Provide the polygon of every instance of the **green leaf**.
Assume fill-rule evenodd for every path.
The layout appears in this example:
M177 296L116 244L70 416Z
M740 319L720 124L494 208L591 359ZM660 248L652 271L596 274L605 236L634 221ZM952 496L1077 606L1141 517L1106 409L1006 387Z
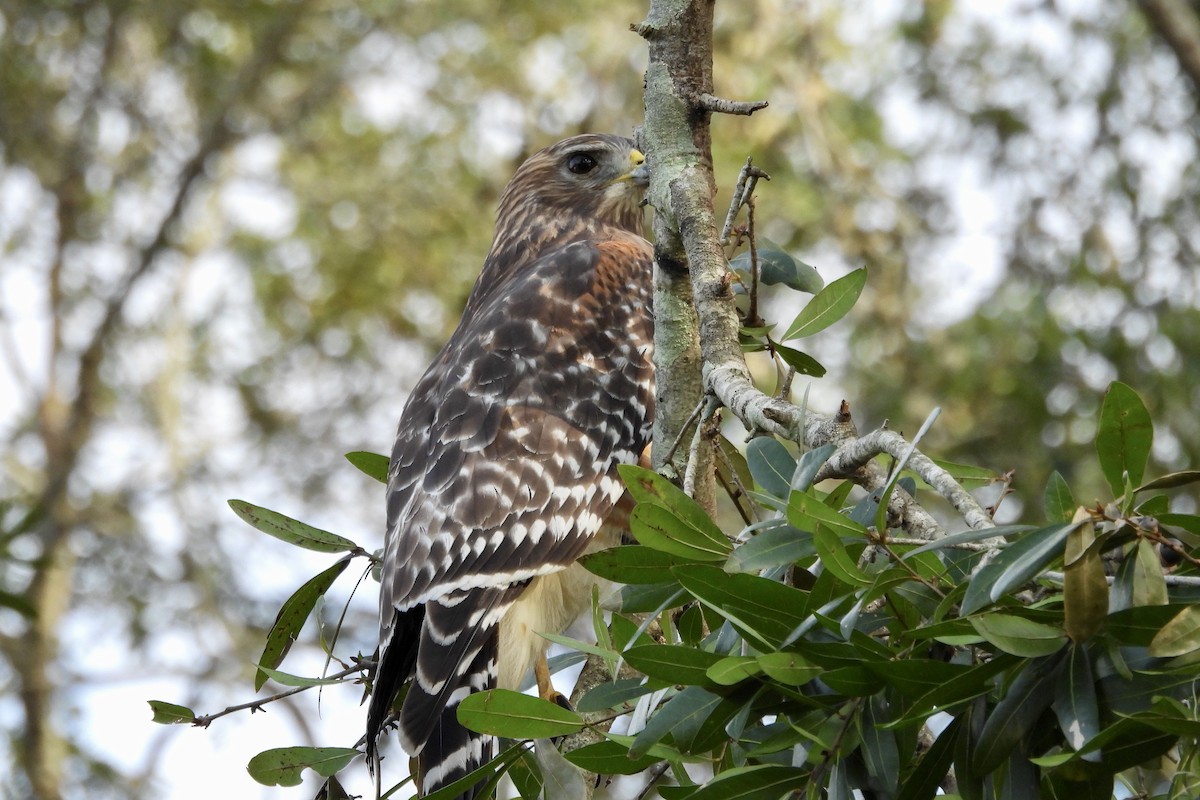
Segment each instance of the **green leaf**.
M838 321L852 308L863 290L867 276L866 268L862 268L854 271L834 281L818 292L793 321L781 339L786 340L813 335Z
M266 786L296 786L302 783L301 772L309 767L323 777L329 777L343 769L361 752L352 748L332 747L288 747L268 750L253 756L246 768L255 781Z
M732 544L707 515L697 516L693 514L680 515L675 509L656 504L638 503L630 516L630 531L640 544L669 554L696 561L724 561L732 549Z
M759 236L756 239L756 251L758 258L760 283L767 285L785 285L790 288L812 294L819 292L824 285L824 281L813 267L795 258L778 245L765 237ZM750 251L745 250L729 261L731 269L743 276L743 282L749 285L752 262Z
M698 686L689 686L672 698L651 716L645 727L635 737L629 748L631 757L640 758L648 753L651 746L656 744L669 733L673 733L677 737L686 737L688 731L693 735L696 729L717 707L721 703L722 698ZM676 743L686 751L686 746L676 738Z
M970 622L973 628L986 640L1001 650L1010 654L1028 658L1049 655L1061 649L1067 642L1067 638L1061 629L1016 616L998 613L970 617Z
M809 491L803 492L796 491L790 495L787 513L788 522L800 529L812 531L819 525L824 525L841 538L851 538L865 543L867 531L865 527L847 517L827 505Z
M242 519L256 529L281 540L306 549L326 553L348 552L359 548L355 543L341 536L315 528L297 520L241 500L234 499L228 501L229 506Z
M1066 668L1061 672L1055 699L1052 706L1062 732L1069 746L1075 750L1080 750L1086 743L1100 732L1099 709L1094 679L1089 657L1085 647L1078 644L1071 644ZM1099 762L1099 754L1091 754L1085 759Z
M662 760L654 755L645 755L640 758L630 758L629 747L612 740L605 740L573 750L564 755L567 760L583 770L599 775L631 775L640 773Z
M1176 488L1194 483L1200 482L1200 470L1186 470L1168 474L1152 480L1136 488L1136 492L1140 492L1152 490Z
M746 447L746 460L754 480L763 490L776 497L786 500L791 490L791 480L796 468L796 461L784 445L772 437L766 436L752 438Z
M824 669L810 663L798 654L784 651L766 653L757 657L757 663L762 672L774 680L789 686L802 686L821 674Z
M1165 605L1169 602L1167 586L1161 561L1155 547L1149 540L1142 538L1138 540L1133 566L1131 600L1135 606Z
M962 615L969 615L1000 598L1030 580L1061 554L1067 537L1078 524L1071 522L1032 531L1003 550L993 561L973 576L963 600Z
M654 644L634 647L624 652L624 658L631 666L649 677L673 684L699 685L708 683L707 670L723 658L720 655L681 645Z
M345 458L354 466L365 474L381 483L386 484L388 480L389 460L386 456L364 451L356 451L345 454Z
M895 733L883 726L889 721L887 704L881 696L875 696L866 703L864 710L858 721L858 726L862 752L869 774L875 777L881 786L895 786L899 785L900 759Z
M310 678L299 676L258 665L259 670L264 673L272 680L281 685L293 687L310 687L336 684L344 682L347 678Z
M153 713L152 722L162 724L192 724L197 716L193 710L187 707L155 700L148 701Z
M1181 611L1162 628L1150 643L1149 654L1155 657L1172 657L1187 654L1200 649L1200 605L1190 605Z
M749 574L729 574L717 567L705 565L675 567L672 572L688 592L733 623L742 633L753 639L756 647L763 650L775 650L796 627L805 621L808 597L807 593L773 580Z
M639 678L627 678L602 683L589 690L576 705L576 710L582 713L596 712L621 707L631 710L633 706L632 701L654 690L653 686Z
M931 690L943 687L970 672L972 668L965 665L950 663L934 659L916 658L909 658L901 660L866 661L863 666L879 677L890 687L906 697L919 697Z
M592 573L615 582L625 584L651 584L662 583L670 568L681 564L688 563L686 559L650 547L639 545L623 545L586 554L579 559L579 563Z
M1160 630L1183 610L1187 608L1188 604L1175 604L1173 605L1137 606L1114 612L1106 619L1105 628L1108 634L1123 644L1141 647L1148 647Z
M726 562L725 569L732 572L756 572L774 567L791 564L803 558L808 558L816 555L816 548L811 534L800 530L780 520L776 520L776 526L760 530L745 542L734 549Z
M1072 495L1070 489L1065 480L1058 471L1054 471L1050 476L1043 495L1043 509L1048 522L1064 522L1072 519L1078 505Z
M347 556L305 583L283 604L269 633L262 653L258 661L259 666L274 669L281 663L309 617L318 599L324 595L349 564L352 557ZM259 690L269 677L260 669L255 676L255 691Z
M548 738L577 732L585 725L579 715L547 700L504 689L495 689L472 693L462 700L457 709L457 716L460 723L473 731L515 739L531 739Z
M855 560L836 533L824 525L817 525L814 531L814 542L824 568L848 586L869 586L873 581L856 565Z
M1106 392L1101 409L1096 440L1097 455L1103 472L1115 496L1120 497L1125 492L1123 474L1127 472L1132 485L1136 486L1141 483L1149 456L1153 437L1153 424L1146 408L1134 390L1122 382L1112 382Z
M1092 638L1100 628L1108 612L1109 591L1104 568L1096 542L1094 526L1085 510L1081 509L1074 514L1079 525L1068 534L1065 550L1065 572L1063 592L1064 628L1073 642L1080 644Z
M771 343L774 350L787 365L795 369L797 374L817 378L824 377L828 370L812 356L804 352L773 341Z
M955 744L964 726L962 716L958 716L942 731L927 752L922 756L915 769L909 774L896 795L894 800L933 800L953 763Z
M1053 700L1059 675L1064 665L1066 649L1057 654L1040 658L1030 662L1012 683L987 719L981 732L972 761L973 768L981 774L990 772L1000 765L1018 743L1029 735L1038 718Z
M722 772L694 793L688 796L689 800L775 800L805 785L810 771L797 768L773 765L755 765L728 769Z
M722 686L729 686L734 685L742 681L763 674L756 658L752 656L730 656L721 659L708 668L707 673L708 680Z

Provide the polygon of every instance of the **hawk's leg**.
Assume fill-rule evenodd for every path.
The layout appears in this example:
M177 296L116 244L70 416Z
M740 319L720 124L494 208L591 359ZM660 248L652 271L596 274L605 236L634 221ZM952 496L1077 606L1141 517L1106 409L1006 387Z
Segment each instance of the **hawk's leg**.
M534 673L540 697L556 704L568 710L572 710L568 699L556 690L553 686L545 652L544 650L534 662Z

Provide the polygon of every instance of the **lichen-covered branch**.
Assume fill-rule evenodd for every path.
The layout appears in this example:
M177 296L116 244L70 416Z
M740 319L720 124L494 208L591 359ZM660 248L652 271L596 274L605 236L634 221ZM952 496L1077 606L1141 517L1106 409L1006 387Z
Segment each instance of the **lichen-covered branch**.
M656 251L661 275L669 276L669 301L678 301L681 282L688 280L697 317L703 387L734 413L750 431L768 433L812 448L832 441L840 446L821 477L848 477L871 491L886 485L888 475L871 459L884 452L900 458L910 447L903 437L884 429L860 438L855 434L847 411L831 417L800 408L782 398L769 396L755 386L741 350L739 338L740 321L732 290L733 279L722 245L714 209L709 124L713 111L748 113L761 105L715 102L712 87L712 0L652 0L649 15L635 30L648 41L650 55L646 78L644 140L651 172L649 202L656 210ZM992 526L991 518L957 482L923 455L913 452L908 466L950 501L973 529ZM939 525L901 489L893 491L888 510L912 536L932 539L944 533ZM682 422L697 405L694 392L664 415L655 443L676 441ZM670 396L681 373L676 370L658 373L660 397ZM708 470L693 465L688 474L704 475ZM660 317L659 329L670 324Z

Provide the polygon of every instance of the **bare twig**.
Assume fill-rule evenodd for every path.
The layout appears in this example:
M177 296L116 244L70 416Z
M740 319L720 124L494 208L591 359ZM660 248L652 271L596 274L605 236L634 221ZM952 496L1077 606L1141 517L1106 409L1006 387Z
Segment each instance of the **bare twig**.
M299 686L271 696L248 702L227 707L221 711L211 714L198 716L191 721L193 726L206 728L217 719L243 710L250 709L252 713L264 710L262 706L297 694L315 687L311 686ZM356 666L327 676L324 680L334 680L343 678L367 670L367 664L363 663Z
M698 105L709 112L748 116L766 107L770 104L766 100L756 101L736 101L717 97L707 93L702 93L697 98Z

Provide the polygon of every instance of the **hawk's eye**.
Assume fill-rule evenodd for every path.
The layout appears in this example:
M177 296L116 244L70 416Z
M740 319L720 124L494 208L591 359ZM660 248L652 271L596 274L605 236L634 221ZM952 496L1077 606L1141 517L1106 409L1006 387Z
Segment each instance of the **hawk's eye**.
M595 158L585 153L573 153L567 160L566 164L569 171L574 174L581 175L589 173L597 166L597 162Z

